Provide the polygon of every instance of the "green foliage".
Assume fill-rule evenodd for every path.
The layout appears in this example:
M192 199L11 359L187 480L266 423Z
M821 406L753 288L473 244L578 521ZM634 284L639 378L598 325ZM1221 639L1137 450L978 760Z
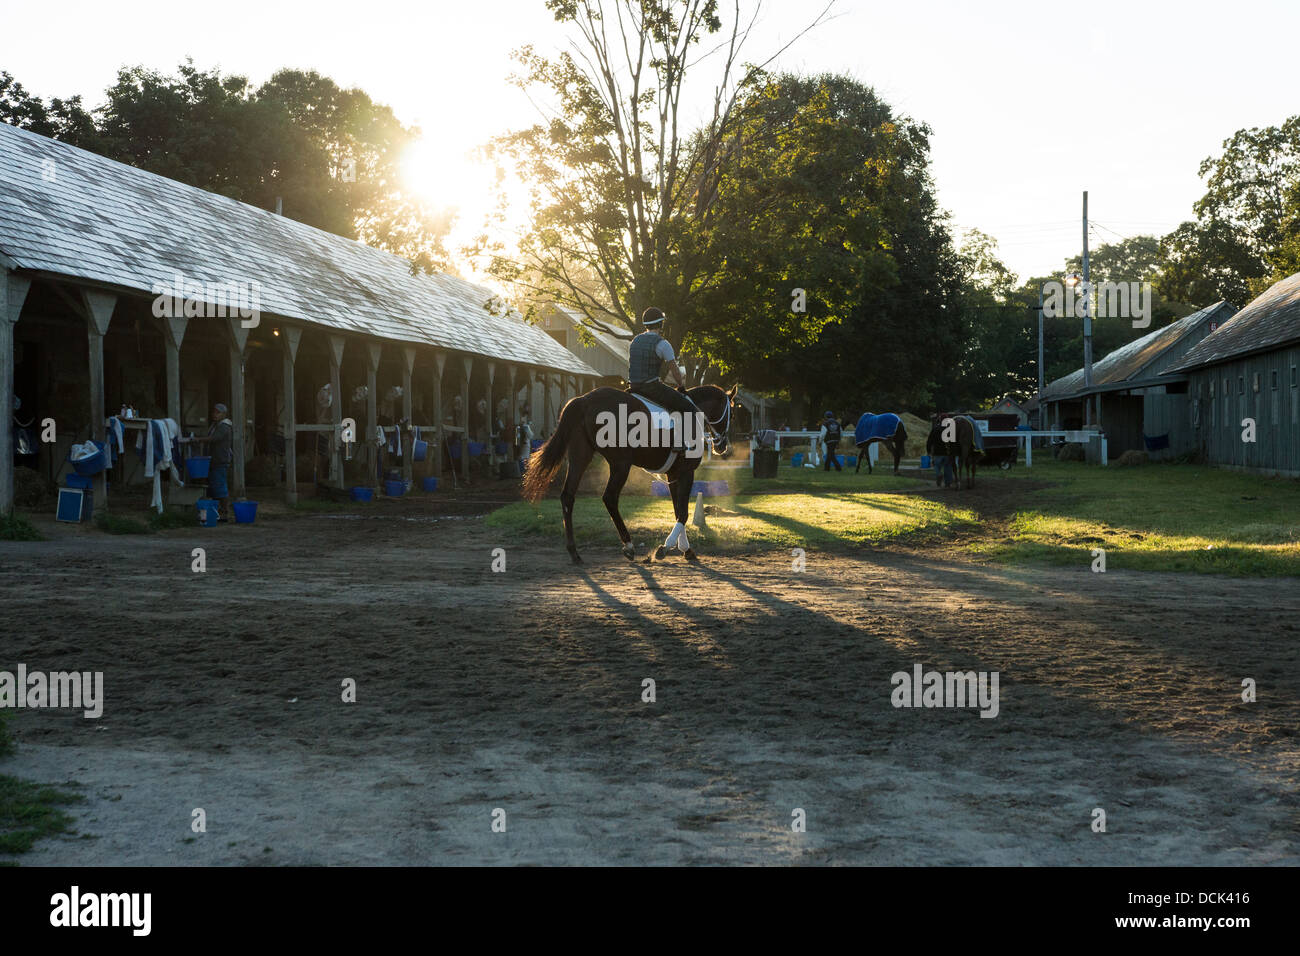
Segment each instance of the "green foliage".
M28 852L39 838L71 832L74 818L59 808L84 801L81 795L36 784L6 775L0 775L0 854L18 854Z
M39 532L24 518L12 511L7 514L0 514L0 540L27 541L39 541L43 539Z
M97 528L107 533L114 534L149 534L151 529L147 523L139 520L110 512L104 509L97 509L94 516L94 522Z

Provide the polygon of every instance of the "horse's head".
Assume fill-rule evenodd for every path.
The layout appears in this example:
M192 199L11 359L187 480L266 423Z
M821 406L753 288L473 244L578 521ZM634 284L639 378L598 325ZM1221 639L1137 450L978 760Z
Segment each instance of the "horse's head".
M729 451L729 440L728 435L733 404L740 387L736 385L727 391L715 385L706 385L692 390L688 393L705 417L706 425L712 439L714 455L725 458Z

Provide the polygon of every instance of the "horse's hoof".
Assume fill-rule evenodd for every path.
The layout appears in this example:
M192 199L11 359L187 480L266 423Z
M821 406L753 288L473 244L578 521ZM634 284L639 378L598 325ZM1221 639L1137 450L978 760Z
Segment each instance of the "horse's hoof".
M656 561L663 560L666 554L666 550L664 546L659 546L654 553L654 557Z
M632 545L628 544L623 546L622 551L623 556L629 560L635 561L636 557L635 549Z
M698 561L698 557L693 549L688 549L684 552L684 556L687 561L693 563Z

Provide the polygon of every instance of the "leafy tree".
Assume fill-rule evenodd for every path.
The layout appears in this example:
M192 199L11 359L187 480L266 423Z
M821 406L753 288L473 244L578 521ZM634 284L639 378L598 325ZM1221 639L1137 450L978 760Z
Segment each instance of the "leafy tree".
M534 218L515 250L490 246L490 272L513 286L525 302L552 302L629 329L644 308L655 303L668 313L670 334L680 339L699 319L698 297L716 282L720 264L707 258L689 230L706 223L719 196L721 170L727 161L738 100L761 79L763 65L741 66L741 57L754 23L736 5L725 24L719 0L547 0L547 8L573 32L573 50L548 59L527 46L515 53L522 70L516 80L549 110L540 123L494 140L490 155L514 168L532 189ZM700 130L687 129L680 112L689 95L688 79L705 83L713 92L710 115Z
M0 71L0 121L85 148L92 148L96 133L93 118L82 106L80 95L66 100L52 98L48 106L39 98L32 96L6 71Z

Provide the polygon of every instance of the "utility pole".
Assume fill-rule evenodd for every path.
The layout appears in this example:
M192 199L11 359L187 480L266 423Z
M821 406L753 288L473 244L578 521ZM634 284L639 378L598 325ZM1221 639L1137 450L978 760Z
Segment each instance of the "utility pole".
M1038 426L1040 430L1044 427L1044 410L1042 397L1044 386L1044 327L1043 290L1041 282L1038 293L1037 317L1038 321L1038 355L1037 362L1038 384Z
M1083 191L1083 213L1082 226L1083 252L1082 256L1083 284L1084 359L1085 387L1089 387L1093 384L1092 375L1092 324L1091 307L1092 293L1090 282L1088 243L1088 192ZM1085 409L1090 408L1090 400L1085 397Z

